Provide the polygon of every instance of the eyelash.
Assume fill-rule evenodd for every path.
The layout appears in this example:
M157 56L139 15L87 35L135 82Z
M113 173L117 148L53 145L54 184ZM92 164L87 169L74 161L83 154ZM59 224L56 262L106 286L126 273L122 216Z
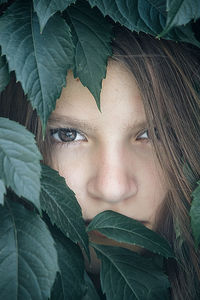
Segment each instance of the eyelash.
M56 128L54 129L50 129L50 134L53 139L54 139L54 142L62 144L66 144L75 143L81 141L86 140L86 138L83 133L82 133L76 129L72 128ZM71 134L71 136L73 135L72 139L71 140L67 140L67 138L70 138L69 136L67 137L67 134ZM78 135L79 137L78 141L77 139L76 141ZM64 139L66 136L66 140Z

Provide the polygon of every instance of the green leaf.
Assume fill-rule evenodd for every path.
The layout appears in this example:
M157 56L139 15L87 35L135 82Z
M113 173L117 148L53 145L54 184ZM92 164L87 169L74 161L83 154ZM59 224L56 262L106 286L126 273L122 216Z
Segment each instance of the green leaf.
M85 230L85 226L84 221L82 217L81 209L78 203L72 190L69 189L66 184L65 179L58 174L58 172L42 164L41 192L41 206L44 211L46 211L52 223L56 225L63 233L63 234L69 238L74 242L78 242L82 245L86 252L89 258L88 238L87 234Z
M190 210L191 222L192 231L195 239L195 243L196 249L197 249L200 243L200 182L199 180L197 188L193 191L192 196L193 198L191 208Z
M111 46L111 26L100 13L97 9L91 9L86 1L80 1L77 5L73 5L68 8L66 12L68 20L70 20L74 40L75 48L75 66L73 70L75 77L79 77L82 84L88 88L94 97L96 101L98 108L100 108L100 94L102 86L102 80L106 75L106 69L108 57L112 55Z
M166 20L166 1L164 0L138 0L138 8L139 14L142 19L148 28L150 28L154 34L154 35L158 35L163 29L164 24L165 26Z
M82 299L83 300L100 300L99 296L92 282L92 281L88 275L86 271L84 274L84 279L86 283L87 291L85 295Z
M96 0L89 0L90 6L97 6L103 14L111 17L115 22L119 22L120 24L125 26L129 29L139 32L140 31L156 36L159 38L162 36L161 33L165 27L167 14L166 13L166 0L132 0L134 1L126 0L104 0L100 1ZM187 24L186 26L175 28L167 32L164 37L165 39L190 43L200 48L200 44L196 38L192 29L191 24Z
M165 37L162 32L165 26L166 22L166 1L164 0L138 0L138 8L140 16L148 27L151 28L151 29L158 38L164 36L164 38L168 40L172 40L182 42L187 42L192 44L200 48L200 44L196 38L192 29L192 28L191 24L186 24L188 25L176 28L175 28L167 32L166 31Z
M8 0L0 0L0 5L4 3L8 2Z
M167 0L167 18L166 25L162 33L161 34L162 37L174 27L187 24L188 23L193 19L196 20L200 17L200 1L198 0L192 0L194 1L188 0Z
M53 240L44 222L33 212L26 209L20 204L16 202L10 202L6 201L5 206L0 208L0 268L1 272L0 289L0 299L9 299L16 300L20 299L27 300L46 300L50 295L51 288L54 282L56 274L58 270L57 255Z
M40 210L40 204L39 200L40 192L40 171L41 173L40 161L42 158L37 147L35 142L34 135L27 130L21 125L16 122L10 120L6 118L0 118L0 168L1 172L0 177L4 180L6 187L11 187L14 192L20 197L22 196L28 200Z
M9 82L10 77L9 73L8 66L7 62L4 56L1 56L1 50L0 53L0 94L3 91Z
M147 26L146 25L140 16L138 10L138 0L104 0L100 1L96 0L89 0L89 2L92 7L97 6L104 16L108 15L109 16L116 22L118 22L122 25L126 26L129 29L133 31L133 30L138 32L141 31L148 33L152 33L151 29Z
M42 32L46 24L51 16L52 16L58 11L62 12L65 9L72 3L75 3L76 0L33 0L34 8L38 16L40 25L41 32Z
M67 299L74 300L81 299L85 293L86 288L84 282L84 261L82 253L79 246L75 245L72 241L64 237L56 231L53 235L54 239L56 243L56 247L58 255L58 261L60 269L60 272L54 285L53 290L51 297L51 300L56 300L60 299L67 300Z
M4 184L3 180L0 179L0 204L2 204L3 206L4 202L4 195L6 192L5 184Z
M137 245L165 257L174 257L174 254L167 241L159 235L153 231L147 228L141 223L135 220L113 211L105 211L93 217L94 218L87 228L87 231L96 230L100 232L110 238L115 240L119 242Z
M17 80L20 81L24 90L32 104L33 108L36 108L39 115L42 121L43 126L45 126L49 115L55 107L56 101L59 97L61 93L62 87L66 85L66 78L67 70L71 68L74 55L74 47L72 41L69 27L66 23L60 16L56 15L51 18L45 28L41 35L37 16L34 12L30 1L18 0L11 5L0 19L0 42L2 49L2 53L6 55L10 70L15 70Z
M168 293L169 283L167 277L159 267L159 266L154 263L153 259L143 257L138 254L127 249L115 247L91 244L97 253L97 255L101 260L101 271L100 276L102 289L106 296L106 300L118 300L137 299L143 300L168 299Z

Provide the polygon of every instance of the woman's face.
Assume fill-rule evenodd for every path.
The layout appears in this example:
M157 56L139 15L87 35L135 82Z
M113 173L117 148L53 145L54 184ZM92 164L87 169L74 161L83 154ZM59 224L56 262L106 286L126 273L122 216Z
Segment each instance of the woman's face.
M163 175L153 151L152 143L148 135L148 131L144 109L139 91L137 87L133 75L117 63L112 61L108 65L107 76L103 83L101 95L101 112L99 111L91 94L81 83L78 79L74 79L70 72L67 78L67 87L63 89L62 93L55 110L50 117L49 124L51 131L53 166L65 179L67 184L75 193L82 210L84 219L88 222L101 212L107 210L115 211L142 222L146 227L153 228L156 214L166 194L167 189L163 182Z

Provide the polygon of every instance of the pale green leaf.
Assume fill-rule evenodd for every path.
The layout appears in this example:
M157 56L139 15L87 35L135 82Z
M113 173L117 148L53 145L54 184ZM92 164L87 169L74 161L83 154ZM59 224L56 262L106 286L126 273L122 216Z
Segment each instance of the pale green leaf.
M191 207L190 211L191 221L191 225L194 237L195 239L195 244L197 249L200 243L200 182L198 182L198 185L194 191L193 190L192 196L193 198Z
M42 166L41 189L41 206L44 211L46 211L52 223L56 225L63 233L66 236L75 242L79 242L84 248L89 257L88 241L88 237L85 228L85 224L82 215L81 209L78 203L72 190L67 187L64 177L59 176L58 172L44 165Z
M73 300L82 299L82 298L86 291L86 288L84 280L84 261L82 253L79 247L70 240L64 237L57 231L52 232L54 239L56 243L56 247L58 255L58 261L60 272L55 282L52 292L51 296L51 300L69 300L67 299Z
M106 300L125 300L129 299L134 300L142 300L169 299L168 294L169 282L166 275L154 261L153 259L143 257L136 253L124 248L115 247L92 244L98 256L101 260L101 269L100 276L102 289L106 296Z
M38 215L33 212L26 209L20 204L16 202L10 202L6 201L5 206L0 208L0 268L1 272L0 289L0 299L15 300L47 300L50 295L51 288L54 282L56 274L58 270L57 255L53 240L45 224Z
M73 5L68 8L66 12L69 21L71 25L75 46L75 66L73 70L75 77L79 77L82 84L88 88L94 97L96 101L98 107L100 108L100 94L102 86L102 80L106 75L106 69L108 57L112 55L111 46L111 26L100 13L97 9L91 9L89 5L86 1L80 1L77 5Z
M42 32L44 28L50 17L52 16L58 11L62 12L64 10L71 4L76 2L76 0L33 0L34 8L38 16L41 30Z
M66 85L66 78L67 70L71 68L74 55L74 47L72 41L69 27L66 23L60 16L56 15L51 18L45 28L41 35L40 32L38 17L34 12L30 1L17 0L7 9L5 13L0 19L0 42L2 49L2 53L6 55L10 70L15 70L17 80L20 81L24 90L32 104L33 108L36 108L39 115L42 121L43 126L45 126L49 115L55 107L56 101L59 97L61 93L62 87Z
M167 18L166 25L162 33L160 34L163 35L163 36L174 27L187 24L189 22L193 19L195 20L199 18L200 18L200 1L198 0L192 0L194 1L188 0L167 0Z
M6 192L5 184L4 184L3 180L0 179L0 204L3 205L4 203L4 195Z
M10 120L6 118L0 118L0 168L1 172L0 176L4 181L6 186L11 188L18 196L23 197L30 201L40 210L40 204L39 200L40 192L40 171L41 173L40 161L42 158L37 147L35 142L34 135L27 130L21 125L16 122Z
M91 223L88 225L87 231L97 230L108 237L119 242L137 245L141 247L149 250L165 257L174 257L174 254L167 241L159 235L153 231L147 228L141 223L135 220L113 211L105 211L95 216Z
M8 66L7 62L4 56L1 56L1 50L0 53L0 94L3 91L9 82L10 77L9 73Z

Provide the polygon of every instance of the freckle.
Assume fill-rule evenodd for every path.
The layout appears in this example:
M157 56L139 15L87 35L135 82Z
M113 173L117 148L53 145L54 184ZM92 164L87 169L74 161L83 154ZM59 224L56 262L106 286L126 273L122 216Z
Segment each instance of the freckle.
M78 78L74 79L78 82L81 80Z

